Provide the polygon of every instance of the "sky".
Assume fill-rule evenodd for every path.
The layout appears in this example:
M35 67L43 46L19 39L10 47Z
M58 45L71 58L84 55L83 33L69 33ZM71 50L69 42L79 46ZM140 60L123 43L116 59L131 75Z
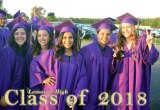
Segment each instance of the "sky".
M42 6L45 10L46 8L47 13L52 12L54 12L56 17L63 17L70 18L68 17L79 18L103 18L110 17L115 18L127 12L128 12L135 16L135 17L142 18L149 18L160 17L160 7L159 0L3 0L3 7L7 9L9 13L13 15L15 13L19 10L23 11L24 12L30 17L30 14L32 7L37 6Z

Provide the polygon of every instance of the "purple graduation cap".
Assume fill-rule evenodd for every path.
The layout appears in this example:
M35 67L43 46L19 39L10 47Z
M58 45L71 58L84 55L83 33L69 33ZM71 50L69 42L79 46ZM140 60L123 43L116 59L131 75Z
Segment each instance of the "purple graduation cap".
M97 30L104 29L110 29L108 30L112 31L116 29L118 28L111 22L109 22L111 21L107 19L109 18L104 18L106 19L103 19L91 25Z
M116 18L122 23L129 23L135 25L139 24L138 23L138 19L134 17L134 16L129 13L126 13Z
M72 23L68 20L63 22L57 26L54 27L56 31L61 32L59 33L66 32L73 32L71 33L76 34L78 32L78 28Z
M13 26L12 30L16 29L17 28L25 28L23 29L27 30L27 27L22 23L17 23Z
M30 25L26 22L19 16L14 19L14 20L10 22L6 25L10 30L11 31L15 29L15 26L17 29L16 24L19 23L20 23L24 25L26 30L27 30L29 33L31 28ZM21 24L21 26L22 26L22 25Z
M19 16L20 16L21 12L20 14L20 10L19 10L14 14L13 18L14 16L14 19Z
M45 19L47 18L43 18L40 22L39 21L37 25L43 26L46 25L44 26L48 26L52 27L53 26L49 23L50 22Z
M0 16L1 18L5 18L7 15L7 14L4 10L0 9Z
M111 22L112 22L112 23L116 21L117 20L110 17L106 18Z
M40 21L39 21L37 25L33 27L35 28L34 29L38 31L39 30L45 30L49 32L49 34L53 36L53 33L54 29L50 23L44 18Z
M34 26L33 28L38 31L38 30L41 26L45 26L52 27L53 28L51 24L44 18L41 20L35 25Z

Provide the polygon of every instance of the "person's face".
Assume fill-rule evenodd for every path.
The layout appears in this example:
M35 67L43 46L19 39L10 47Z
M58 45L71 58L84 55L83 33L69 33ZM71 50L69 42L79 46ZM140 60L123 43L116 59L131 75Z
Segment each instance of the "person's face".
M122 23L122 31L123 37L124 35L126 39L127 38L131 36L132 34L133 27L132 26L130 23Z
M34 16L37 15L38 16L39 15L39 11L38 10L34 10Z
M14 35L15 39L15 41L18 45L20 47L25 43L27 38L26 37L26 33L24 29L23 28L19 28L15 31Z
M6 22L6 19L4 17L0 17L0 26L4 26Z
M107 45L107 44L110 39L110 30L108 29L100 29L97 35L98 41L99 42L102 47L103 45L103 47Z
M21 17L23 20L27 22L28 20L28 18L24 13Z
M73 36L71 32L65 32L62 39L62 43L65 49L71 49L71 48L73 44L74 40Z
M40 47L44 46L47 46L49 42L50 38L49 33L45 30L39 30L37 36L38 43L42 46Z

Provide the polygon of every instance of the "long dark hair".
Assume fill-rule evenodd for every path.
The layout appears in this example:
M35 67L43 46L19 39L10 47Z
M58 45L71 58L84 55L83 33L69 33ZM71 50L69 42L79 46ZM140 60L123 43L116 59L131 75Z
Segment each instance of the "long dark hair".
M65 49L62 43L63 35L64 37L64 32L62 33L60 33L58 39L58 45L56 45L54 49L55 49L56 54L55 54L54 58L58 58L62 61L63 60L62 57L65 53ZM77 46L78 42L78 36L72 33L74 41L72 46L71 49L74 54L75 52L75 56L76 55L79 49L78 44Z
M38 32L37 32L35 41L34 42L33 46L32 57L33 57L37 56L41 54L41 49L42 49L40 44L39 44L37 36L38 36ZM53 40L53 36L47 31L49 35L50 39L48 43L48 49L54 48L53 47L54 45Z
M11 36L9 39L9 44L13 49L17 56L18 55L26 56L26 55L28 51L28 46L29 48L28 43L29 35L25 29L23 28L25 30L26 36L26 40L24 44L23 43L22 47L19 47L17 43L16 44L14 35L15 31L17 31L18 28L16 28L12 31Z
M135 50L137 42L139 38L139 35L138 37L137 32L135 26L131 24L132 30L131 34L131 38L133 46L131 47L132 49L133 55L134 53L134 57L136 60L136 55ZM116 44L119 50L124 49L125 43L126 43L126 39L124 35L122 33L122 25L120 25L119 30L117 37L117 44Z

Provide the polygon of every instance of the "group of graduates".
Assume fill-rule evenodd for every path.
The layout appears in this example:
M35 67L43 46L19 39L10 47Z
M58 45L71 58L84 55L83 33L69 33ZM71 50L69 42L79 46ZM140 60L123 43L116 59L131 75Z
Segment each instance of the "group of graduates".
M78 28L70 21L65 21L54 27L48 22L45 18L41 20L36 16L33 18L31 23L26 22L22 17L20 12L17 14L13 21L5 25L6 16L6 12L0 9L0 110L26 110L24 109L33 110L67 110L71 109L78 110L106 110L106 106L110 106L109 110L149 110L149 96L150 92L151 66L157 61L159 54L153 43L153 37L149 31L144 31L142 36L138 36L135 26L137 25L138 20L133 15L126 13L116 18L121 22L117 36L111 32L117 28L111 18L105 18L91 25L97 30L97 35L94 37L93 42L83 47L80 47L80 39L78 35ZM50 95L55 93L56 90L67 91L67 94L57 94L57 105L52 105L48 102L44 106L43 104L22 106L18 104L14 106L9 106L4 98L6 91L11 89L18 90L24 89L26 92L28 87L33 91L44 91L44 95L46 96L46 100L50 100ZM84 89L88 89L89 91L84 100L85 104L84 106L79 106L78 103L70 108L66 102L66 97L71 94L76 96L79 101L79 93ZM111 96L115 93L119 93L122 99L121 104L113 104L115 103L119 103L119 95L115 95L108 105L100 106L99 103L103 101L98 99L100 94L104 92L110 94ZM10 102L15 102L16 100L20 100L20 96L12 92L9 96ZM144 105L144 100L140 100L138 96L141 92L146 93L139 97L146 98L146 102ZM39 94L36 94L37 98L39 102Z

